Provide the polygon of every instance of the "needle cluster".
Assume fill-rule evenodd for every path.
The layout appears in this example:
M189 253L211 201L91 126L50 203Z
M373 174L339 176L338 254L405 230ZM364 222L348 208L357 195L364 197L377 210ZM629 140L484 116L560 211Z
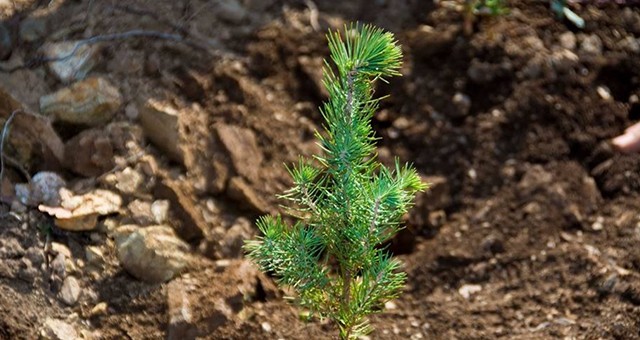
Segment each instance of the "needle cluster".
M371 329L366 316L380 310L384 302L399 296L407 276L399 270L402 265L382 246L401 229L401 217L409 210L416 192L426 188L413 168L396 160L395 167L390 170L377 161L375 143L376 139L371 124L372 117L378 107L379 99L373 99L373 81L398 75L402 57L401 51L392 34L369 25L345 27L345 38L338 32L329 32L328 39L333 67L325 61L323 82L331 97L320 109L325 121L323 133L315 133L324 154L309 159L303 158L289 170L294 186L280 197L292 202L289 212L298 221L290 226L279 216L263 216L256 223L263 235L245 244L248 254L261 268L277 277L279 284L291 287L295 290L299 304L320 316L334 320L340 328L340 338L346 339L369 333Z

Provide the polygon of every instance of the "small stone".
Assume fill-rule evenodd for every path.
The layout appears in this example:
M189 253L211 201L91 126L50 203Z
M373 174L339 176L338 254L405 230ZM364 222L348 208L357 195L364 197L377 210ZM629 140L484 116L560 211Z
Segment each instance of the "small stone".
M148 225L153 224L154 218L151 209L151 205L149 202L137 199L129 203L127 207L130 213L129 216L134 220L136 224L143 225Z
M179 123L178 119L180 111L172 105L168 103L164 103L154 99L150 99L141 107L139 119L145 135L162 151L166 153L168 157L179 162L183 162L184 156L182 149L179 146L180 137L179 132Z
M222 0L218 2L218 11L217 15L219 19L233 24L238 24L242 22L247 16L247 12L245 8L236 0Z
M47 31L47 24L44 18L32 17L28 17L20 23L19 33L20 39L24 42L30 43L39 40L46 35Z
M174 232L171 227L159 225L142 228L136 230L132 233L122 242L117 246L117 255L124 268L133 276L143 281L154 283L159 283L168 281L181 272L187 266L187 258L186 254L189 250L189 246L181 240L176 237Z
M144 180L143 176L137 171L131 168L132 167L127 167L122 171L115 173L116 182L115 187L123 193L128 194L133 194L137 192L140 186Z
M463 94L458 92L453 97L452 101L454 105L458 110L459 115L461 116L465 116L468 114L471 107L471 100L468 95Z
M73 255L72 254L70 250L66 245L56 242L52 242L51 245L51 249L54 254L62 254L66 257L69 258Z
M52 116L58 121L71 124L79 124L93 126L101 125L110 121L118 110L122 102L122 98L118 89L112 85L104 78L90 78L75 83L54 93L44 96L40 98L40 109L43 114Z
M68 323L64 321L50 318L47 318L40 332L41 338L49 340L74 340L79 339L78 334L74 327Z
M604 219L602 216L598 216L594 222L591 226L591 229L595 231L600 231L604 229Z
M81 289L79 284L76 278L72 276L67 276L64 280L60 293L60 297L62 301L66 304L70 306L75 305L80 295Z
M125 116L131 120L137 120L139 116L139 111L137 107L134 103L129 103L125 108Z
M602 41L598 35L594 34L590 34L592 35L585 36L582 41L580 47L581 51L585 53L597 56L601 55L603 50L603 45Z
M105 315L107 314L108 304L105 302L101 302L97 304L90 310L89 315L91 317L95 317Z
M596 89L596 90L598 94L603 100L607 101L611 101L614 99L613 98L610 91L608 87L604 86L598 86Z
M563 33L559 36L559 41L561 46L566 49L572 50L576 48L577 44L577 40L575 35L572 31L568 31Z
M67 83L72 81L84 79L91 70L96 64L96 56L99 49L94 45L87 44L81 45L76 41L66 41L62 42L48 43L43 46L43 51L45 56L51 59L62 58L64 59L48 63L49 70L54 75L63 83Z
M58 287L62 282L62 280L66 277L67 273L66 265L67 259L64 254L60 253L53 258L50 264L53 279Z
M155 200L151 205L151 212L153 216L155 223L160 224L164 223L168 217L170 204L168 200Z
M267 322L262 322L261 325L261 327L265 332L270 333L272 330L272 326Z
M33 204L58 205L61 201L59 190L67 184L61 176L54 172L42 171L34 175L31 180L31 188L30 192L31 196L31 201Z
M87 246L85 249L85 256L88 264L92 265L98 268L102 268L104 266L105 262L104 256L102 251L99 247L95 246Z
M458 291L461 296L466 299L469 299L471 295L472 295L481 291L482 290L482 286L473 284L466 284L462 286L461 286Z
M384 306L386 310L394 310L398 308L397 304L395 302L391 301L386 301L388 302L385 302Z

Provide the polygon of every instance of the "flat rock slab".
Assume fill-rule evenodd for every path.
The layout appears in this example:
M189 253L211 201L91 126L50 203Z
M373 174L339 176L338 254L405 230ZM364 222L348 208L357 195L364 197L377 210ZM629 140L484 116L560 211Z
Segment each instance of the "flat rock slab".
M94 126L105 124L111 120L122 104L122 98L118 89L103 78L95 77L80 81L58 91L40 98L40 109L43 114L54 117L56 121L72 124L76 124Z

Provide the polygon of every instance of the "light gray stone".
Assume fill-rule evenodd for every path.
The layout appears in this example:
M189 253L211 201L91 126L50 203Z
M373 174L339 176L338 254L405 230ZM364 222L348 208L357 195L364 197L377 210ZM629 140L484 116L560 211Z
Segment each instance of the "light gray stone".
M64 321L50 318L47 318L41 330L40 334L42 339L53 340L75 340L79 339L78 333L74 327L68 323Z
M125 270L135 277L143 281L155 283L165 282L171 279L178 274L187 266L188 260L187 254L189 247L186 243L176 237L172 228L167 226L159 225L137 229L130 234L122 241L117 245L117 254L119 259Z
M64 279L60 293L60 297L63 302L68 305L71 306L75 305L79 297L81 292L81 288L76 278L72 276L68 276Z

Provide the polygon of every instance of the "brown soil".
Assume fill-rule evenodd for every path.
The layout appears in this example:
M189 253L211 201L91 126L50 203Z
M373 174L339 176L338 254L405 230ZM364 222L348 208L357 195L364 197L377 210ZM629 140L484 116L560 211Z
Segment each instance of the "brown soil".
M372 319L375 339L538 339L559 338L640 340L640 156L616 152L608 142L640 117L640 8L629 6L585 6L573 8L586 20L585 30L575 30L570 23L556 20L544 1L511 1L509 15L480 19L470 37L461 33L462 17L458 11L426 1L316 1L317 11L305 1L241 1L240 10L222 6L235 2L140 0L120 4L98 1L13 1L11 6L0 3L0 13L13 38L12 55L2 68L36 60L41 43L139 29L178 33L198 45L215 40L214 54L191 44L153 38L131 38L103 42L93 74L104 76L119 88L125 101L113 123L94 132L112 142L115 158L90 167L93 177L80 176L57 164L36 161L22 165L31 174L46 168L58 170L74 188L100 187L119 191L104 173L118 174L127 166L144 173L145 183L134 193L121 192L127 207L121 214L107 218L101 224L143 223L130 216L133 201L170 200L171 224L192 247L193 266L166 285L138 282L119 266L107 227L91 232L68 232L57 229L50 218L33 209L18 213L5 204L0 222L0 339L35 339L47 318L66 320L83 338L108 339L208 338L213 339L324 339L338 336L332 324L321 320L304 321L270 280L246 263L233 240L255 236L254 226L238 234L235 225L245 225L261 214L280 211L275 195L288 187L289 180L282 164L318 152L313 133L322 123L317 108L326 96L320 82L321 60L328 54L324 32L352 21L370 22L395 32L405 52L404 76L378 86L377 95L390 94L374 119L383 163L397 157L414 163L421 174L440 180L433 193L423 196L407 218L408 226L390 246L406 266L409 279L404 294ZM179 157L163 152L143 135L137 117L125 114L150 98L172 103L179 111ZM63 87L38 62L25 69L0 73L0 85L35 113L39 97ZM68 307L57 297L61 283L46 251L53 241L68 246L78 268L71 268L83 291L77 304ZM47 29L40 39L29 43L20 40L19 27L32 18L46 21ZM88 245L99 247L104 252L105 266L99 271L81 266ZM172 307L183 298L192 306L188 322L173 323ZM64 140L69 140L83 129L55 126ZM13 167L7 173L14 181L25 180ZM104 312L91 311L101 301L108 305ZM575 47L560 38L577 37ZM311 25L316 14L318 31Z

